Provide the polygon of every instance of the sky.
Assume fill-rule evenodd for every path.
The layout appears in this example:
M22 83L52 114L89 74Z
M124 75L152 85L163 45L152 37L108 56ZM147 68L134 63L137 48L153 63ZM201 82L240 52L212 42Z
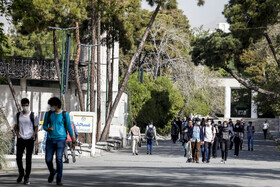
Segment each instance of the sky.
M185 15L189 18L189 22L192 28L197 27L201 27L199 26L203 25L203 28L212 30L216 28L217 28L217 24L222 22L226 22L226 20L222 12L224 8L224 5L228 3L229 0L205 0L205 2L204 6L197 6L197 0L177 0L178 4L178 8L183 10ZM144 8L150 10L152 10L156 7L151 7L147 4L145 0L142 0L142 8Z

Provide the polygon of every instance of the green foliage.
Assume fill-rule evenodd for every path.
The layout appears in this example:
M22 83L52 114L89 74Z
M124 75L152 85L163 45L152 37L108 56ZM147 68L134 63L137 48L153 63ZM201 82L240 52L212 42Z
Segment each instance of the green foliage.
M193 61L196 65L201 64L206 65L214 69L217 69L221 67L227 67L233 58L235 54L239 54L240 52L241 44L239 40L235 38L230 34L223 33L223 32L219 30L208 36L203 37L199 38L199 37L193 39L192 44L193 48L192 53L192 57Z
M230 0L228 4L226 5L223 13L227 19L227 21L230 25L231 30L234 36L235 37L240 39L244 45L244 47L248 47L251 42L255 42L263 37L263 34L268 31L268 26L277 23L279 20L280 5L279 1L273 0L234 0Z
M19 26L17 31L23 34L28 34L34 32L42 32L40 31L45 30L50 26L56 26L64 28L73 27L75 22L83 20L87 18L87 14L86 9L88 1L86 0L82 0L78 1L74 0L11 0L8 5L10 10L9 14L12 18L14 25Z
M181 95L179 91L175 89L172 83L168 78L164 77L159 77L155 80L150 76L144 75L144 83L142 84L138 81L138 77L137 73L130 76L129 83L129 91L131 95L131 108L133 119L137 121L137 122L143 131L146 126L148 121L152 119L155 125L161 133L168 133L169 128L165 128L178 113L183 106L183 100Z

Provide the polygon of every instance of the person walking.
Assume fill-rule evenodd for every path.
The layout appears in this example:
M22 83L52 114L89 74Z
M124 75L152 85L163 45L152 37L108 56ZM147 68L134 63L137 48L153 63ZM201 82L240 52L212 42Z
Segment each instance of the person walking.
M72 158L73 163L77 162L76 161L75 151L72 146L72 140L68 131L67 132L66 145L64 151L64 156L65 160L64 163L69 163L68 154L68 147L69 147L71 152ZM71 126L73 130L73 134L75 135L76 140L77 140L79 135L78 134L77 128L76 127L74 123L72 122L71 121Z
M182 129L183 123L180 118L181 117L178 117L176 123L178 126L179 130L178 133L179 131L178 136L177 140L179 137L179 141L182 142L182 131L183 127Z
M138 155L138 142L141 141L141 134L140 129L137 125L136 121L133 121L133 128L132 126L129 132L130 136L131 134L132 140L132 155Z
M29 178L31 173L32 161L32 155L34 147L34 142L36 138L38 132L38 128L39 122L38 118L34 113L30 111L29 106L30 103L28 98L22 98L21 103L22 111L17 113L14 119L14 129L17 137L16 152L16 160L18 168L19 175L17 179L17 183L21 183L23 178L24 178L24 184L28 185L29 184L30 184ZM25 174L24 171L22 159L24 151L25 149L26 151L26 163Z
M220 131L221 143L221 156L222 158L221 163L224 163L225 164L227 160L229 147L230 145L230 137L232 133L231 129L228 124L228 122L224 121L223 124L223 126Z
M233 134L231 134L230 139L230 145L229 150L232 150L233 146L234 139L233 141L234 137ZM233 131L234 126L232 121L230 118L230 122L228 124L229 127L231 131L232 133Z
M241 139L240 135L242 132L241 122L238 120L234 127L234 140L235 150L234 154L235 156L239 156L239 151Z
M71 125L70 118L69 114L61 109L61 103L60 99L56 97L53 97L48 100L48 104L50 105L50 111L45 114L44 120L43 129L48 132L47 136L45 160L50 173L48 180L49 183L53 182L54 177L57 173L56 181L57 185L61 186L62 184L63 163L62 160L64 150L66 143L67 134L66 131L68 131L72 140L72 148L75 149L76 141ZM56 152L56 169L54 169L53 164L53 156Z
M212 124L211 120L207 120L206 126L205 126L203 130L204 132L204 151L202 159L203 164L206 160L206 163L210 163L210 159L211 155L212 145L214 142L215 135L216 133L215 129L212 125Z
M240 125L241 129L241 132L239 133L240 137L240 149L241 151L243 147L243 143L245 131L245 123L243 119L242 119L240 124L241 126Z
M184 157L187 157L187 162L189 162L189 164L192 160L192 153L191 142L190 140L192 136L193 130L193 125L192 127L193 122L190 120L189 120L188 124L185 128L184 126L183 132L183 136L184 148L185 154L184 152Z
M173 122L172 120L171 127L171 137L174 144L175 144L178 138L179 130L178 124L177 126L175 119Z
M198 125L200 121L198 120L197 119L193 128L193 133L192 133L190 141L191 141L192 149L193 162L199 163L199 158L200 146L204 144L204 136L203 129L202 127Z
M263 122L263 126L264 138L266 140L268 128L269 128L269 124L267 120L266 119L264 124Z
M252 126L252 121L250 121L249 124L249 126L247 126L247 131L248 145L248 151L251 151L249 150L253 151L253 143L255 130L253 124Z
M217 150L220 143L219 127L219 126L221 123L221 121L219 121L218 124L214 124L215 131L215 135L213 144L212 149L212 154L213 158L216 158L217 156Z
M156 132L156 128L153 124L153 123L152 119L146 127L145 133L145 137L147 140L147 154L148 154L152 155L153 151L153 146L154 140L157 141L156 136L157 135Z

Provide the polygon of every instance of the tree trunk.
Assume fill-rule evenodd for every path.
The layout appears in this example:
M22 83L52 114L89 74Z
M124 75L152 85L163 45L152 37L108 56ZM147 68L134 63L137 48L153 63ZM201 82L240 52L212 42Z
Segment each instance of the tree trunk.
M97 128L96 141L97 143L100 139L101 135L101 13L99 9L97 20L97 45L98 43L97 50Z
M80 109L81 111L85 111L83 97L83 95L80 82L79 73L79 68L78 68L80 56L80 52L81 48L80 46L81 45L77 45L77 52L75 62L74 69L75 77L75 81L78 92L78 96L80 104ZM76 40L77 44L81 43L80 42L79 31L79 23L77 22L75 23L77 28L76 31Z
M229 68L227 67L223 67L223 69L229 73L241 84L247 88L261 93L263 94L277 96L279 95L277 93L265 90L256 86L249 85L246 81L241 78Z
M280 62L279 58L277 54L270 38L268 34L269 33L264 33L264 35L268 43L274 58L279 67L280 67Z
M95 112L95 96L94 92L95 76L95 47L92 47L91 56L91 65L90 82L90 110L91 112ZM92 0L92 23L91 21L92 27L92 45L95 45L96 43L96 23L95 6L95 0Z
M112 82L112 71L111 73L112 68L111 63L112 65L111 60L111 47L110 30L108 30L107 37L107 53L106 58L107 56L107 86L106 90L107 88L107 93L106 93L108 97L107 98L107 118L108 116L108 115L110 111L112 104L112 87L110 86Z
M107 48L106 54L107 62L107 73L106 90L106 105L107 107L106 120L107 122L108 115L110 112L110 111L112 104L112 91L110 85L112 81L111 64L111 34L110 29L109 27L107 34L106 38L107 38L106 44ZM107 132L108 136L109 134L109 129ZM108 125L110 126L110 124ZM110 129L110 127L108 128Z
M108 114L109 114L112 107L113 99L113 86L114 70L114 40L112 36L112 59L111 63L110 67L111 65L111 70L110 74L111 74L110 78L108 82L109 82L108 98ZM109 126L107 133L107 137L109 136L110 132L110 123Z
M54 60L56 68L57 76L58 76L59 86L61 90L61 75L59 62L58 57L57 42L57 33L55 29L53 31L53 37L54 53ZM62 98L63 102L62 100L63 103L62 104L63 110L66 110L66 106L65 95L63 95Z
M129 77L132 71L135 64L135 62L141 52L143 48L148 35L152 25L158 13L161 6L161 4L158 4L155 11L154 12L143 36L140 44L137 51L132 58L129 64L128 69L126 73L123 81L117 95L115 100L108 117L104 128L102 133L101 140L102 141L106 141L108 137L107 134L107 132L112 120L116 109L123 93L127 84L128 80Z
M6 61L4 57L2 57L2 61L3 67L5 72L9 87L15 103L16 107L19 113L21 111L21 107L17 100L15 91L13 87L12 82L9 76L8 70L6 65ZM0 50L3 51L3 49L0 43Z

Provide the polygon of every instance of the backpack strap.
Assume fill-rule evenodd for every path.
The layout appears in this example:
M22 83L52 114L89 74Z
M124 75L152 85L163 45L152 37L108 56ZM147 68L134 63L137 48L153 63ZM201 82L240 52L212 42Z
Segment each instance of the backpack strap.
M47 118L47 122L51 127L51 121L50 117L52 113L52 112L53 111L49 110Z
M17 123L17 130L19 133L19 119L20 113L19 111L16 115Z
M34 112L31 112L30 115L30 119L33 125L33 129L35 132L35 128L34 117Z
M63 116L64 124L65 130L66 128L66 111L63 111L62 114Z

